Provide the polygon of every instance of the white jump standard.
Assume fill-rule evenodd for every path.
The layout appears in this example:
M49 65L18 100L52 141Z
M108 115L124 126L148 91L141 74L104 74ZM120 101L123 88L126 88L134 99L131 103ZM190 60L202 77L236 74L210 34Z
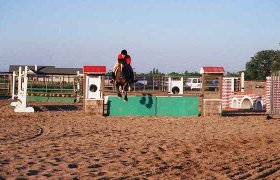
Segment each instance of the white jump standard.
M27 87L28 79L27 74L28 68L29 67L25 66L25 70L23 72L21 67L19 67L18 77L18 89L17 98L17 102L13 102L10 104L14 109L15 112L34 112L34 108L32 107L26 107L27 91ZM13 92L12 97L14 100L15 96L15 82L16 76L14 71L13 73Z

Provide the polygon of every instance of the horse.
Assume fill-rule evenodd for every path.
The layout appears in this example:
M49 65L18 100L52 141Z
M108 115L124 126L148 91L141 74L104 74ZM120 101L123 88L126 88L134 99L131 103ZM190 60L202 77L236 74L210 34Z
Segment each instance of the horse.
M122 92L124 95L124 100L126 103L128 99L127 95L127 92L130 92L131 87L131 83L129 81L129 77L131 76L131 72L127 69L129 68L125 68L125 63L121 62L120 61L115 71L115 86L117 90L117 94L119 98L122 98Z

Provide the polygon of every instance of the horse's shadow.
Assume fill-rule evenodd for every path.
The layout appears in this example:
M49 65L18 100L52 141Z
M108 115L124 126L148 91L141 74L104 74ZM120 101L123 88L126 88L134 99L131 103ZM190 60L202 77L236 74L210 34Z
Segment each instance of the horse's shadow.
M139 103L149 109L151 109L154 103L153 100L152 95L148 93L149 94L143 93L141 99L140 98ZM104 107L104 114L105 116L109 116L110 114L112 103L112 102L113 101L109 100L108 99L107 104L104 105L105 109Z
M148 108L150 109L152 107L153 103L153 99L151 94L149 92L148 94L144 93L143 92L142 97L140 101L139 100L140 104L144 105Z

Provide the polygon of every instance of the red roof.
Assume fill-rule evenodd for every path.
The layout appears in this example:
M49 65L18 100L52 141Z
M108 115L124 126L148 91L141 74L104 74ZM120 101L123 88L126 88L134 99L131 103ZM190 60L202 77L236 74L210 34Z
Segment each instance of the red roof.
M100 74L105 74L106 72L106 66L83 66L83 73L87 73Z
M201 75L203 73L224 73L225 71L224 72L224 67L202 67L200 71Z

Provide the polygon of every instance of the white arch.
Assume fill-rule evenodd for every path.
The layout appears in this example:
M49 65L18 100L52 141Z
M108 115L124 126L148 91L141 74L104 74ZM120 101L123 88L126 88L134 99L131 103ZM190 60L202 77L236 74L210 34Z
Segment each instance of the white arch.
M240 108L243 109L249 109L253 108L253 103L252 99L248 96L244 96L241 101L240 104Z
M234 97L232 100L231 104L231 108L239 108L239 106L238 99Z

